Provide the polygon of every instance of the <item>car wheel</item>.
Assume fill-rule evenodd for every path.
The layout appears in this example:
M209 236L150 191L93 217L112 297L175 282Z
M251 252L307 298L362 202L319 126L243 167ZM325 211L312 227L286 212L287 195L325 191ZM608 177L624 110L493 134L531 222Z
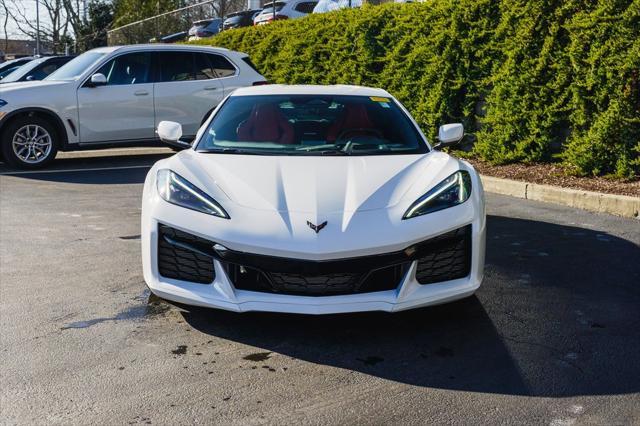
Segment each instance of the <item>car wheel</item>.
M55 158L58 148L58 134L54 126L48 121L39 117L25 117L16 119L7 125L1 137L1 147L2 155L8 164L15 167L27 169L35 169L43 167L49 163Z

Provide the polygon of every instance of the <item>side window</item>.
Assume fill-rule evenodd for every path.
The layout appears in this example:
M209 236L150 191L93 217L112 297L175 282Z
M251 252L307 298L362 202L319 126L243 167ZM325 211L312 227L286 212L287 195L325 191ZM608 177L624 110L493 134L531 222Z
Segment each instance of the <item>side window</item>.
M202 80L213 79L217 78L208 59L206 54L202 53L195 53L195 72L197 80Z
M190 52L160 52L158 55L159 75L157 79L158 82L171 82L195 80L194 69L194 63L193 54Z
M317 2L302 2L295 6L295 10L302 13L312 13L314 8L317 4Z
M47 63L40 66L35 69L24 78L28 80L30 79L33 80L41 80L43 79L54 71L59 67L56 63Z
M105 75L107 81L107 85L119 85L140 84L149 82L150 66L150 55L147 53L132 53L119 56L108 62L100 68L97 72Z
M207 54L213 68L214 72L219 78L233 76L236 72L236 68L227 59L220 55L212 54Z

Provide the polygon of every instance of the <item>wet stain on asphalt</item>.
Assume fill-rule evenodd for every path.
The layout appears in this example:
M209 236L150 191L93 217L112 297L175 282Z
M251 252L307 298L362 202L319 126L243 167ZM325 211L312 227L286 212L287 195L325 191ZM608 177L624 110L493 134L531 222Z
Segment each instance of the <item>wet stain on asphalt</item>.
M122 311L111 317L104 317L81 321L76 321L59 328L61 330L67 330L75 328L87 328L100 323L110 321L134 321L152 317L158 315L162 315L171 309L170 305L162 301L156 297L148 294L148 290L141 296L136 298L135 300L147 300L147 302L140 305L132 306Z
M121 321L128 320L133 321L148 318L166 313L170 309L170 305L161 301L157 298L150 295L143 298L147 300L147 302L140 305L132 306L118 313L112 317L104 317L81 321L72 322L60 328L60 330L77 329L87 328L100 323L112 321ZM138 300L143 299L140 297L135 299Z
M258 353L254 353L243 357L243 359L255 362L261 362L266 360L270 358L271 354L271 352L262 352Z
M176 355L183 355L187 353L187 348L189 348L185 345L178 345L176 349L172 350L171 352Z
M384 359L380 357L374 356L369 356L365 358L357 358L357 360L365 364L365 365L372 366L384 361Z

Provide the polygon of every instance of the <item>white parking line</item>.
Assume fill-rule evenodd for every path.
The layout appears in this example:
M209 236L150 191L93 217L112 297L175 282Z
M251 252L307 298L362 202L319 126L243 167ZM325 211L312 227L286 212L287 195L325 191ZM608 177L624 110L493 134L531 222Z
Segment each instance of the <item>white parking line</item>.
M150 168L154 165L151 164L147 165L128 166L112 167L90 168L68 169L44 170L21 171L0 173L0 176L8 176L30 174L42 174L65 173L74 172L97 171L103 171L118 170L131 169Z

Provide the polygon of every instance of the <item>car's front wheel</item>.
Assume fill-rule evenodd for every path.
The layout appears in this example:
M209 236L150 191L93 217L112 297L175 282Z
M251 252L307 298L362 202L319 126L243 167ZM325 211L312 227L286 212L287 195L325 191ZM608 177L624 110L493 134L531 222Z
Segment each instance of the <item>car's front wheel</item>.
M7 124L1 136L1 147L2 155L7 163L12 166L27 169L34 169L43 167L49 163L55 158L58 147L58 136L55 127L48 121L42 118L35 116L30 117L20 117Z

